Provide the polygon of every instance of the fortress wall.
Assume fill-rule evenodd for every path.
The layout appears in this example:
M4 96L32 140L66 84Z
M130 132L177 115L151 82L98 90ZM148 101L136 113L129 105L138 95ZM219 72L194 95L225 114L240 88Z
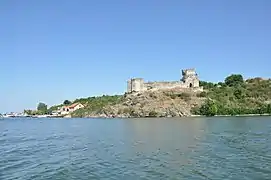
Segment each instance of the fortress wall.
M180 88L184 88L187 86L182 82L178 81L168 82L164 81L166 82L150 82L144 83L144 88L145 90L154 89L152 90L159 89L165 89Z
M142 78L136 78L130 79L127 83L127 92L140 92L150 90L157 90L162 89L166 90L171 89L186 89L184 88L191 90L203 90L199 85L199 80L197 75L195 71L195 69L187 69L182 71L183 78L179 81L160 81L148 82L144 82L144 79Z

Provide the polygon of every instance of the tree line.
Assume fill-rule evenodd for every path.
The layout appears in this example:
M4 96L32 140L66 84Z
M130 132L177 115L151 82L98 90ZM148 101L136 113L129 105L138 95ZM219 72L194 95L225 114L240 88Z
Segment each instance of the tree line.
M68 100L65 100L63 103L63 104L55 106L53 106L49 108L48 109L48 105L43 102L38 103L36 110L24 110L24 114L25 113L29 115L47 115L52 114L53 111L59 109L57 108L65 105L70 105L72 102Z
M252 114L271 114L271 80L269 79L255 78L244 80L243 76L239 74L233 74L225 78L224 82L214 83L201 81L199 85L203 86L205 91L202 94L206 99L204 103L200 106L194 108L192 111L194 114L210 116L219 115L229 115Z

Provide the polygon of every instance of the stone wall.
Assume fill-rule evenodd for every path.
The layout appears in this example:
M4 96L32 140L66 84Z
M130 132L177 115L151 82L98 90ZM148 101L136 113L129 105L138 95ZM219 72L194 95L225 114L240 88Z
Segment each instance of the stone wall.
M144 83L144 90L150 90L165 89L181 88L185 88L186 87L184 83L180 81L175 81L169 82L163 81L165 82L150 82Z
M142 78L138 78L130 79L127 83L127 91L128 93L135 92L139 92L151 90L168 89L182 89L186 88L192 90L190 89L197 90L202 90L202 89L199 85L199 79L197 74L195 71L195 69L185 69L187 70L182 70L182 79L179 81L168 81L156 82L158 81L152 82L144 82L144 79Z
M131 80L128 80L127 83L127 92L132 92Z

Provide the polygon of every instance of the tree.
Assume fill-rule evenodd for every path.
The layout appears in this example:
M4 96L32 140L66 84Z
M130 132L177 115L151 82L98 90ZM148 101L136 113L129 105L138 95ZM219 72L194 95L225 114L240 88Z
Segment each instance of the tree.
M24 113L28 115L32 115L33 113L33 111L31 110L24 110Z
M271 114L271 104L268 104L266 110L267 108L267 113L270 114Z
M41 112L42 114L46 114L47 112L47 105L44 103L40 102L37 107L37 110Z
M234 96L238 99L241 99L243 95L243 92L241 88L235 88L234 93L233 91Z
M65 105L67 105L71 104L71 101L67 100L66 100L62 103Z
M225 87L226 85L226 84L222 82L218 82L218 85L222 87Z
M225 83L227 86L231 86L242 85L244 82L243 76L239 74L233 74L231 75L227 77L226 76Z
M267 113L268 109L268 105L264 104L261 104L257 109L257 114L262 114Z
M215 87L215 84L211 82L201 81L199 83L200 86L203 86L204 89L210 89Z
M200 107L200 114L208 116L213 116L217 114L218 110L217 106L215 102L209 99L208 99L203 106Z

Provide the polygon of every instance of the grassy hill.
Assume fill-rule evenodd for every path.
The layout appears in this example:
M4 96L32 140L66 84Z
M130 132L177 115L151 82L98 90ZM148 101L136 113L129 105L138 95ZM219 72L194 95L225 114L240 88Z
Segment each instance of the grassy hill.
M92 114L100 114L103 109L103 108L117 104L122 102L123 98L123 96L121 95L113 95L115 96L103 95L105 96L96 97L92 97L77 99L72 103L80 103L84 105L86 107L76 111L71 115L74 117L84 117L88 116Z

